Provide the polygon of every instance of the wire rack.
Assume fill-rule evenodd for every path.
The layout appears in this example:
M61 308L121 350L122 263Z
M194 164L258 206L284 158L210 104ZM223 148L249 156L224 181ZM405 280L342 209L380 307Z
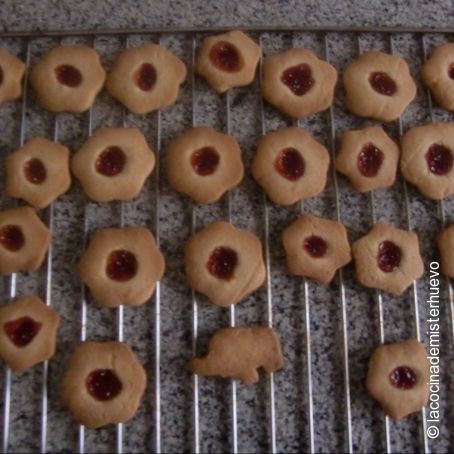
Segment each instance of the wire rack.
M452 420L454 310L452 283L441 280L441 314L442 352L440 437L432 440L427 437L426 410L397 423L391 422L365 392L364 381L369 356L377 344L412 337L426 341L428 276L413 284L409 292L399 298L361 288L355 282L351 265L342 270L328 287L287 275L279 233L303 211L343 221L353 242L380 219L418 232L426 265L436 258L433 239L442 226L454 220L453 198L437 203L423 198L400 178L392 188L364 194L357 193L333 170L324 194L291 207L278 207L269 202L247 173L243 183L212 206L195 205L168 188L160 160L168 141L195 124L206 124L238 137L249 170L256 140L263 134L292 123L262 101L259 90L260 71L252 86L216 95L192 71L198 44L205 35L222 29L136 29L31 33L7 32L0 35L0 44L25 60L29 68L49 49L64 42L94 46L100 53L107 70L122 49L152 41L168 47L185 61L190 73L175 107L145 116L132 116L102 92L88 114L50 114L37 106L25 77L23 100L0 107L0 149L4 156L35 135L47 136L77 149L96 128L103 126L134 126L140 128L157 153L157 168L136 200L124 203L100 204L88 202L77 185L40 214L55 236L45 264L38 273L12 275L0 283L3 302L35 291L62 314L57 354L51 360L18 376L3 368L2 451L157 452L249 452L418 451L448 452L454 444L448 420ZM105 340L115 338L133 346L148 373L148 386L141 407L133 421L92 432L76 425L62 406L57 386L75 344L82 339ZM73 270L91 233L101 227L141 224L152 229L167 261L167 271L150 302L142 307L107 310L95 304ZM217 219L224 219L258 234L263 240L267 274L266 285L235 307L225 310L210 305L202 296L188 290L183 273L182 246L192 232ZM421 65L433 46L452 39L452 29L317 29L254 27L247 30L262 45L264 56L292 47L308 47L330 62L341 72L347 63L365 50L378 49L404 56L418 82ZM275 327L281 335L286 363L283 371L263 377L258 385L249 388L232 381L200 378L189 374L185 367L190 356L205 352L208 337L219 327L259 323ZM334 105L327 111L297 122L335 153L337 139L343 130L373 123L353 116L344 109L342 90L338 88ZM433 105L429 94L419 85L418 95L400 120L384 127L396 140L408 127L430 121L452 121L452 115ZM2 208L14 206L14 202L1 195Z

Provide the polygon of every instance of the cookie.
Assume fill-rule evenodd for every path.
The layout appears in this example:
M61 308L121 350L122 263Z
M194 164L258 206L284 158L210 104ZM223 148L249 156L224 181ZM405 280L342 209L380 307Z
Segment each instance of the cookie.
M92 48L80 46L60 46L49 51L32 69L30 73L30 82L35 91L38 101L44 108L53 112L70 112L79 113L88 110L92 105L97 95L103 87L106 75L101 63L99 54Z
M290 205L302 199L313 197L322 192L326 184L330 158L328 151L307 132L297 127L291 127L278 130L267 134L259 140L256 153L252 165L252 175L257 182L264 190L273 202L282 205Z
M256 327L238 327L222 329L216 332L209 342L209 351L206 356L192 359L189 366L191 371L195 374L203 376L213 376L228 377L241 380L244 384L249 385L258 382L259 378L257 369L262 367L268 373L281 369L283 365L283 358L279 336L272 328L261 326Z
M309 49L295 48L267 57L264 62L261 89L264 99L286 115L296 118L301 118L325 110L332 104L337 77L336 69L327 62L320 59Z
M454 225L451 225L440 232L437 237L437 246L439 251L441 262L441 269L443 274L448 277L454 279Z
M177 99L180 84L185 80L187 72L185 65L182 61L165 48L155 44L148 44L143 46L125 49L117 59L113 68L108 75L106 83L106 88L110 95L135 114L145 114L172 105Z
M343 174L348 178L355 189L360 192L364 192L391 186L395 182L399 158L399 148L395 142L386 134L382 127L376 126L355 130L350 130L343 133L339 152L335 160L335 167L337 171Z
M235 138L229 135L223 134L207 127L200 126L191 129L171 142L168 147L165 158L166 173L170 184L177 191L187 195L199 203L212 203L218 200L226 191L239 184L243 177L244 171L240 148Z
M54 355L56 347L56 337L60 319L59 315L51 308L45 305L41 299L36 296L29 296L17 300L0 308L0 356L14 372L20 372L46 360L50 359Z
M226 307L237 303L246 296L262 285L266 277L266 272L262 252L262 246L258 237L251 233L237 228L227 222L216 222L209 225L191 237L186 244L184 252L186 277L190 286L194 289L205 295L215 304L222 307Z
M116 424L128 421L135 415L146 387L146 372L129 346L123 343L115 341L111 342L83 342L77 346L71 357L68 369L65 374L61 384L61 392L63 400L78 423L90 429L94 429L110 424Z
M149 230L141 227L130 227L121 229L103 229L94 234L79 263L79 271L81 279L89 288L94 299L103 306L110 307L116 307L120 305L135 306L143 304L149 300L154 291L157 282L163 277L165 266L164 257L158 249L153 235Z
M147 177L151 174L155 164L155 157L141 132L134 128L101 128L96 131L88 139L79 151L73 156L71 164L72 171L81 184L88 197L96 202L107 202L117 200L125 201L136 197L141 190Z
M9 101L19 98L22 94L22 80L25 72L26 66L22 61L15 56L11 54L5 49L0 49L0 104Z
M40 267L45 257L51 241L51 232L42 222L33 209L29 207L21 207L17 208L0 211L0 275L8 275L20 271L35 271Z
M405 60L395 55L374 51L364 53L356 60L347 66L344 72L343 81L346 92L346 98L345 102L348 109L356 115L389 122L397 119L416 96L416 85L411 76L408 65Z
M352 250L355 266L357 279L363 286L383 290L396 296L400 295L411 285L413 281L421 277L424 271L424 267L419 248L418 237L414 232L395 228L393 226L378 222L369 233L353 243Z
M427 404L429 396L429 377L430 365L427 357L428 355L422 343L413 338L397 343L379 346L372 355L369 362L369 367L366 382L366 387L370 395L380 403L384 410L392 419L397 420L420 410Z
M23 199L35 208L45 208L57 198L68 190L71 184L71 178L69 170L69 159L70 153L68 148L41 137L37 137L30 140L18 150L8 155L6 159L6 192L10 197Z
M308 214L304 214L285 229L282 234L283 245L285 250L288 269L292 274L311 278L326 285L332 280L338 269L351 261L351 251L345 227L341 223Z
M400 169L405 179L417 187L422 194L431 199L440 200L454 194L454 123L432 123L411 128L402 136L401 143L402 152L400 163Z
M206 79L210 86L218 93L222 93L233 87L245 86L251 84L254 78L261 54L260 46L258 45L244 33L236 30L224 34L207 37L203 40L196 62L195 67L196 72L201 76Z

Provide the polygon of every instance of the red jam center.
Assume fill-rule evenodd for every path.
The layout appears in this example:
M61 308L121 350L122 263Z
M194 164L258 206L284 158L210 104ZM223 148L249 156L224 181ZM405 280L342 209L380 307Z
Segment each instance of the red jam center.
M452 79L454 79L454 63L451 63L448 69L448 76Z
M426 159L429 170L433 173L437 175L444 175L451 171L453 164L453 155L450 149L442 145L434 144L430 146L426 154Z
M12 252L16 252L20 250L24 246L25 242L25 238L23 234L22 230L19 226L13 225L8 225L0 228L0 243L3 247Z
M397 267L398 267L401 261L402 253L401 248L391 241L386 240L379 244L379 248L378 261L378 265L383 272L391 272Z
M154 86L156 82L157 76L156 71L153 65L149 63L143 63L136 73L135 78L136 83L139 88L144 91L150 91Z
M393 370L389 375L389 379L392 385L398 388L403 389L411 389L415 385L417 380L416 375L413 369L407 366L400 366Z
M220 41L213 45L210 51L209 56L212 63L219 69L228 72L236 72L240 71L243 65L241 59L240 55L236 47L229 43L224 41Z
M93 398L99 401L107 401L113 399L121 392L123 385L115 373L115 372L109 369L98 369L91 372L86 379L86 386L88 391Z
M236 266L238 262L237 252L232 249L227 247L217 247L211 254L207 264L207 268L212 275L220 279L229 280L233 275Z
M381 150L371 143L366 143L363 147L361 151L358 156L357 165L360 172L363 176L368 177L376 177L381 167L384 160L384 155Z
M132 279L136 275L138 267L138 263L135 255L127 250L115 250L109 255L107 263L106 272L109 278L117 281L124 282Z
M41 328L42 324L35 321L29 317L22 317L18 319L4 323L4 330L7 335L12 342L18 347L24 347L30 343L34 338L37 334Z
M0 67L0 86L3 83L4 75L2 67Z
M312 76L312 72L310 66L306 64L300 64L300 65L288 68L282 73L281 77L281 81L297 96L302 96L308 92L312 87L314 85L315 81Z
M82 80L82 75L80 71L75 67L71 65L61 65L56 68L55 71L57 79L60 83L69 87L73 88L77 87L81 84Z
M46 178L47 174L46 169L42 161L35 158L28 161L24 164L24 173L28 181L34 184L40 184L44 182Z
M315 258L319 258L323 257L326 253L327 249L327 245L326 241L322 238L313 234L312 236L305 238L303 245L305 249L309 255Z
M96 168L97 172L103 175L108 177L112 177L117 175L122 172L123 169L126 162L126 157L122 149L116 146L110 146L103 151L99 156L96 162Z
M369 77L369 82L373 89L377 92L383 95L387 96L391 96L397 92L397 86L393 79L390 78L386 73L380 72L372 72Z
M279 153L275 161L275 167L278 172L285 178L291 181L296 181L302 177L304 173L305 168L305 164L304 160L299 151L293 148L286 148Z
M210 147L204 147L192 153L191 160L191 164L194 170L197 174L201 176L205 176L213 174L218 166L220 159L218 154L214 148Z

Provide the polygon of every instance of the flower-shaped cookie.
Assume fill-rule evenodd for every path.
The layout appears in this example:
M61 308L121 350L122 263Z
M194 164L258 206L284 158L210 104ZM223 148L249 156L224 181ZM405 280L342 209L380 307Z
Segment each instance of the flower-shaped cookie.
M237 303L246 296L262 285L266 277L266 272L262 252L262 246L260 241L254 234L241 230L226 222L214 222L191 237L185 245L185 267L187 279L191 287L204 294L215 304L222 307L226 307Z
M252 164L252 174L254 178L265 191L272 201L278 204L289 205L301 200L318 195L325 187L330 160L328 151L307 132L297 127L290 127L269 133L260 139L255 157Z
M444 275L450 278L454 279L454 225L451 225L440 232L437 237L437 244L440 255L441 261L441 269Z
M20 271L36 271L41 265L47 252L51 239L51 234L49 230L42 222L31 207L21 207L19 208L11 209L0 212L0 275L8 275Z
M332 280L337 270L351 261L351 251L345 227L341 223L308 214L304 214L285 229L282 234L282 238L287 260L288 269L292 274L311 278L322 283L327 284Z
M120 305L134 306L142 304L149 300L154 291L157 282L163 275L165 267L164 257L157 248L153 234L147 229L140 227L130 227L121 229L104 229L95 233L81 259L79 265L79 272L82 280L89 288L95 300L106 307L116 307Z
M346 68L343 77L343 81L346 92L346 107L355 114L362 117L368 117L384 121L392 121L397 119L416 95L416 85L412 78L406 61L399 57L381 52L371 51L363 54Z
M217 201L225 192L238 184L242 180L244 172L240 148L236 140L231 136L220 133L208 127L194 127L181 136L172 141L169 146L165 157L167 177L171 186L178 191L189 196L200 203L211 203Z
M231 31L224 34L208 37L204 39L196 62L195 69L198 74L206 79L210 86L219 93L222 93L233 87L249 85L253 81L258 63L260 59L261 51L260 47L244 33L240 31Z
M87 196L96 202L106 202L116 200L130 200L138 195L146 179L153 170L155 163L155 157L142 134L138 129L130 128L101 128L96 131L73 157L71 167L74 174L81 183Z
M107 78L106 88L110 95L116 99L132 112L138 114L143 114L172 105L177 98L180 84L185 80L187 71L183 62L165 48L155 44L148 44L143 46L126 49L121 53Z
M432 199L439 200L454 194L454 123L435 123L412 128L405 133L401 140L402 153L400 163L400 168L405 179L416 186L422 194Z
M358 130L345 131L342 137L340 150L335 161L335 167L341 173L347 176L356 190L363 192L381 188L385 188L390 186L394 183L399 160L399 149L395 142L389 137L381 127L377 126L373 126Z
M129 346L123 343L115 342L83 342L77 346L70 360L69 367L62 381L61 390L63 400L79 424L92 429L97 428L110 424L116 424L128 421L135 415L146 387L146 372Z
M36 137L27 142L24 146L6 157L6 192L10 197L21 198L36 208L44 208L51 204L54 200L68 190L71 184L71 178L69 170L69 159L70 153L67 147L40 137Z
M0 356L14 372L19 372L51 358L55 354L56 342L56 336L60 319L59 315L51 308L47 306L36 296L28 296L0 308Z
M435 48L430 58L425 63L422 70L422 78L424 83L430 90L437 102L444 108L448 110L454 110L454 43L446 43Z
M22 93L22 80L26 67L24 63L15 56L11 54L5 49L0 49L0 103L1 103L16 99L20 97Z
M412 413L419 411L426 405L429 395L429 366L428 355L423 345L415 339L409 339L397 343L379 346L374 352L370 359L366 383L367 389L371 396L378 401L388 415L396 421Z
M355 263L357 280L364 286L383 290L397 296L401 295L411 284L415 280L422 276L424 267L419 248L418 238L415 233L405 230L398 229L383 223L377 223L369 233L352 244L352 251Z
M318 59L316 55L308 49L295 48L284 52L267 57L264 62L263 69L263 78L261 88L263 97L283 113L291 117L300 118L325 110L332 104L337 76L335 68L325 61Z
M73 46L61 46L53 49L47 53L37 65L32 68L30 75L30 81L36 93L39 103L45 108L54 112L72 112L79 113L89 109L103 86L106 75L101 63L99 54L93 48Z

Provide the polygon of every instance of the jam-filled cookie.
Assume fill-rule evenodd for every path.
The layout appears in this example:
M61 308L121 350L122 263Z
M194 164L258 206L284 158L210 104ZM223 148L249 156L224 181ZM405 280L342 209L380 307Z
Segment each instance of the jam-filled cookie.
M141 132L134 128L101 128L96 131L73 157L71 167L74 174L80 182L89 198L98 202L107 202L115 200L128 200L137 196L142 188L145 181L152 171L155 164L155 157Z
M62 381L61 390L63 400L78 423L92 429L98 428L110 424L116 424L128 421L135 415L146 387L146 372L129 346L123 343L112 341L114 342L83 342L77 346L70 360L69 367Z
M20 271L35 271L40 267L44 259L51 241L51 234L49 230L42 222L33 209L29 207L22 207L3 211L0 211L0 275L8 275Z
M68 148L64 146L40 137L36 137L27 142L24 146L6 157L6 192L11 197L20 198L36 208L44 208L51 204L55 199L66 192L71 184L71 178L69 170L69 159L70 153Z
M110 95L121 103L132 112L138 114L143 114L172 105L177 98L180 85L186 78L187 69L182 61L165 48L155 44L148 44L143 46L126 49L119 56L113 68L108 75L106 83L106 88Z
M353 243L352 250L355 266L357 279L364 286L383 290L397 296L401 295L411 284L415 280L422 276L424 267L419 248L418 238L416 234L406 230L398 229L383 223L377 223L369 233Z
M378 401L388 415L396 421L410 414L421 410L427 403L429 396L429 371L430 365L427 357L428 355L423 345L414 338L396 343L379 346L374 352L370 359L366 383L367 390L372 397Z
M187 279L191 287L207 296L216 305L226 307L237 303L246 296L262 285L266 277L266 272L262 252L262 246L260 240L254 234L237 228L227 222L216 222L209 225L191 237L185 245L185 267Z
M405 179L417 187L422 194L432 199L439 200L454 194L454 123L435 123L412 128L405 133L401 139L402 153L400 163L400 168Z
M26 66L22 61L15 56L11 54L5 49L0 49L0 103L1 103L16 99L20 97L22 93L22 81Z
M93 103L97 95L103 87L106 75L101 63L99 54L92 48L77 46L60 46L49 51L32 69L30 75L30 81L36 93L39 102L45 109L55 112L71 112L78 113L88 110Z
M13 302L0 308L0 356L14 372L19 372L51 358L55 354L56 342L56 337L60 319L59 315L51 308L47 306L36 296L28 296Z
M440 255L441 261L441 269L443 274L448 277L454 279L454 225L451 225L440 232L437 237L437 244Z
M263 69L263 77L261 89L264 98L283 113L291 117L300 118L325 110L332 104L337 76L335 68L327 62L320 59L309 49L295 48L265 58Z
M288 269L292 274L311 278L322 283L327 284L332 280L337 270L351 261L351 251L345 227L341 223L308 214L304 214L285 229L282 234L283 243L286 255Z
M345 132L342 136L340 149L335 161L336 170L347 176L354 188L360 192L389 187L394 183L399 160L399 148L395 142L386 134L382 127L374 126L358 130L350 130Z
M120 305L134 306L142 304L149 300L154 291L157 282L163 276L165 267L164 257L158 249L153 234L147 229L140 227L130 227L121 229L115 229L111 228L98 231L91 239L88 246L79 263L79 272L82 280L89 288L95 300L106 307L116 307Z
M204 39L196 61L195 70L200 76L204 77L212 88L219 93L222 93L233 87L249 85L253 81L258 63L260 59L261 51L260 47L244 33L240 31L231 31L224 34L208 37Z
M256 153L252 165L252 176L265 191L271 200L277 204L290 205L302 199L313 197L322 192L326 184L327 174L330 160L328 151L306 131L296 127L290 127L269 133L259 140Z
M169 145L165 158L167 176L170 184L174 189L189 196L199 203L211 203L216 201L228 190L240 183L243 177L244 171L240 148L235 138L229 135L223 134L207 127L194 127L181 136L172 141Z
M416 85L411 76L408 65L405 60L397 56L375 51L364 53L346 68L343 77L343 81L346 92L346 105L349 110L358 116L367 117L389 122L397 119L416 95Z

